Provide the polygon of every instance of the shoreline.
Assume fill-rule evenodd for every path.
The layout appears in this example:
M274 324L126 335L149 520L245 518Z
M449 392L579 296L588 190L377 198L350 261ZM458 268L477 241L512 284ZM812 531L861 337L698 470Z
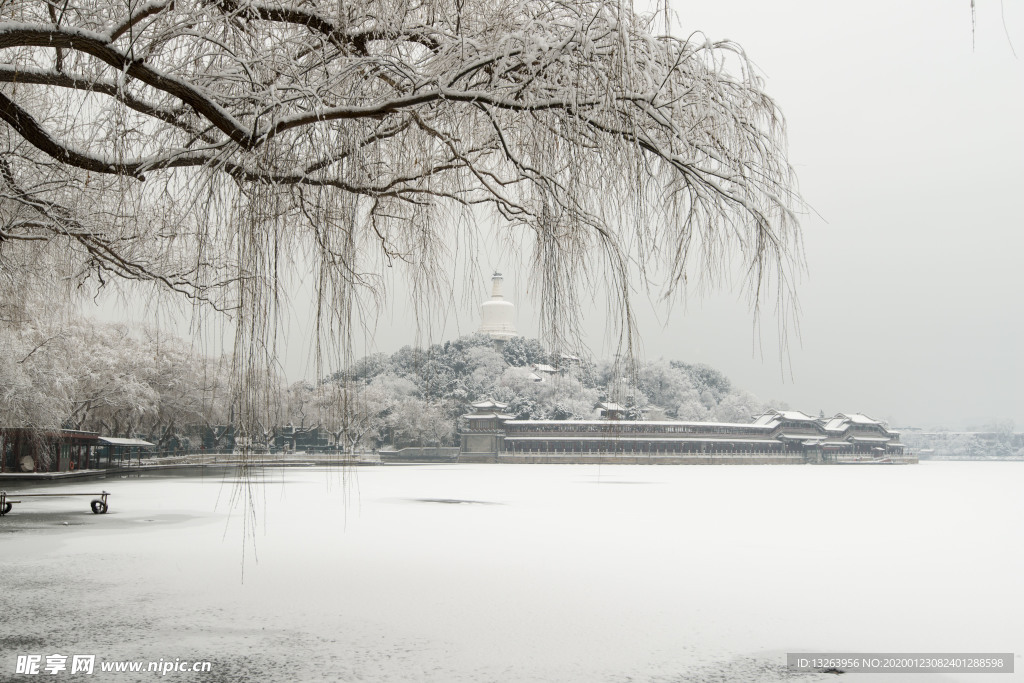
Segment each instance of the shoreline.
M19 482L58 481L84 479L101 479L113 475L135 474L190 469L227 469L243 467L285 467L356 466L381 465L378 461L344 459L344 460L312 457L299 460L271 460L245 461L240 459L203 463L157 463L108 468L54 472L0 473L0 482Z

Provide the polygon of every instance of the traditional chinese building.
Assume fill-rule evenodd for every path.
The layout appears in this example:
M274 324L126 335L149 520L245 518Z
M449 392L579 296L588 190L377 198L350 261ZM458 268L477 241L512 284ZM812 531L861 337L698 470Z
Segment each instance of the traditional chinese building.
M460 434L461 448L461 453L474 453L497 454L504 451L504 439L508 422L513 420L513 416L501 412L508 408L508 404L496 402L489 399L471 404L472 412L463 417L469 427Z
M117 467L148 453L154 444L140 439L130 438L102 437L98 433L65 429L44 431L22 428L0 428L0 473L65 472L69 471Z
M501 462L655 462L670 464L727 462L746 463L895 462L917 461L905 454L898 433L887 430L883 423L859 414L839 414L832 418L815 418L798 411L770 411L758 416L750 423L728 423L617 419L619 407L609 404L602 406L603 420L517 420L503 412L507 405L487 400L472 404L472 412L465 416L465 428L461 433L461 460Z

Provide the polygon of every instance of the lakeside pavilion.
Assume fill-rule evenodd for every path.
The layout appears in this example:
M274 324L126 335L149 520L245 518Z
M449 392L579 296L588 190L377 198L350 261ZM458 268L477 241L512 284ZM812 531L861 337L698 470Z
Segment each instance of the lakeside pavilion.
M140 457L155 445L150 442L134 438L105 437L93 432L66 429L54 430L34 430L27 428L9 428L0 428L0 473L65 472L74 470L101 469L120 466L134 458Z
M679 456L684 462L687 456L747 456L749 461L782 462L834 462L846 458L870 460L904 459L905 453L898 432L890 431L882 422L858 413L840 414L830 418L816 418L797 411L767 411L748 423L696 422L661 420L623 420L615 410L602 409L603 418L595 420L518 420L504 412L508 405L487 399L470 405L472 411L464 417L465 428L460 432L460 453L466 456L491 457L497 460L513 456L605 456L638 455Z

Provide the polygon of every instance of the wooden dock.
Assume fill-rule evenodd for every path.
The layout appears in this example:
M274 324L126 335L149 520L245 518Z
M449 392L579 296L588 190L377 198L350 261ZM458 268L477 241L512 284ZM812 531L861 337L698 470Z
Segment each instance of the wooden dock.
M5 491L0 490L0 516L5 515L12 511L13 505L22 503L25 501L11 499L12 495L22 498L63 497L86 496L100 496L91 501L90 508L94 514L104 514L109 510L108 498L111 494L105 491L98 493L79 492L71 493L23 493L9 494Z

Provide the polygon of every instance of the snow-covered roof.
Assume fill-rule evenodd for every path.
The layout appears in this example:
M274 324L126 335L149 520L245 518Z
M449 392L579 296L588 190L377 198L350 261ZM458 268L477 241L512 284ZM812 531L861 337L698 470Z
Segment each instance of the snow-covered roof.
M795 411L787 410L785 411L779 411L778 414L782 419L792 421L815 421L815 418L800 411Z
M509 404L497 402L489 399L470 404L472 407L479 410L491 408L504 409L508 407Z
M843 417L835 417L828 420L824 427L825 431L836 432L840 432L848 430L851 422Z
M754 423L760 425L776 424L780 421L784 420L789 421L802 421L811 422L816 421L816 418L810 416L800 411L793 411L789 410L783 411L773 410L769 410L756 417Z
M598 408L608 411L625 411L626 408L616 403L612 402L599 402L597 405Z
M508 420L515 416L494 412L489 413L481 413L466 415L466 419L472 420L489 419L495 419L495 418Z
M550 373L556 373L557 369L550 365L546 364L534 364L533 367L535 371Z
M106 437L98 437L98 440L101 444L120 446L155 446L155 444L140 439L130 438Z
M880 425L882 423L867 416L862 414L853 413L851 414L843 414L847 419L856 424Z

